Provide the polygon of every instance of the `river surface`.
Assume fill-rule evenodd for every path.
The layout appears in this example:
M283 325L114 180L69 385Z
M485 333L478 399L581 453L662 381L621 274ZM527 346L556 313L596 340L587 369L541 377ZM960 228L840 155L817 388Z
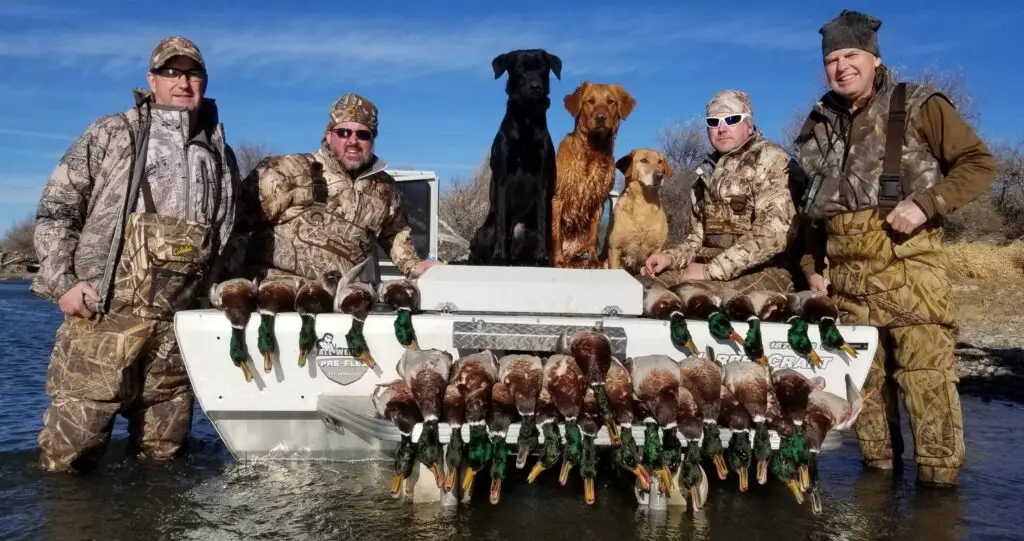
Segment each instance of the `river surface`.
M1024 526L1016 522L1024 509L1024 460L1019 459L1024 442L1024 410L1018 405L963 396L968 457L959 488L948 492L915 487L916 470L907 426L906 474L895 475L861 471L855 438L845 434L843 446L820 460L825 512L816 518L807 504L799 507L784 487L773 481L759 487L753 479L748 494L739 494L733 475L725 482L713 477L707 505L700 511L642 512L626 486L598 478L597 503L592 509L585 506L577 472L567 488L559 487L554 474L531 486L518 471L507 482L500 505L491 506L483 493L471 505L449 510L390 499L388 487L392 473L389 462L236 463L198 407L187 457L159 467L121 460L126 438L124 420L118 419L112 444L100 469L88 475L45 474L37 468L37 434L47 402L44 385L48 356L61 315L54 305L31 296L24 281L0 282L0 493L0 540L63 540L424 539L428 540L483 539L593 540L610 539L788 540L792 539L869 540L1024 539Z

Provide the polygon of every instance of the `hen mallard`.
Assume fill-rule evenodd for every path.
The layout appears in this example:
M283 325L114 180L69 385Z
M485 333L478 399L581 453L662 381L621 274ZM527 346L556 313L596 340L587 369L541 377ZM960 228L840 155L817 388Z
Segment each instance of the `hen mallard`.
M317 339L315 328L315 318L317 314L329 313L333 312L333 299L342 276L339 271L332 270L322 274L317 280L307 282L298 289L295 300L295 308L301 319L301 325L299 333L299 348L298 367L304 367L309 353L315 347Z
M655 319L669 320L670 339L675 347L680 348L684 347L692 354L696 354L696 348L687 324L682 300L675 293L649 278L642 277L646 288L644 295L644 314Z
M351 326L345 336L349 353L358 358L371 369L375 369L376 363L371 354L363 330L365 321L373 305L377 301L376 292L373 287L356 279L370 260L366 259L352 267L342 278L338 284L334 300L334 311L351 315Z
M724 301L722 297L722 291L703 282L685 282L675 287L674 291L680 298L685 306L683 311L687 318L707 321L709 333L718 340L733 340L742 346L744 342L743 337L738 334L733 327L728 317L721 308Z
M768 463L772 451L767 423L769 381L767 370L757 363L748 361L740 361L725 364L724 385L748 413L754 425L754 439L752 448L753 456L757 462L757 479L759 485L767 483ZM741 473L741 488L744 483ZM749 442L742 445L748 446Z
M253 379L252 369L249 365L252 361L246 342L245 330L252 315L258 308L258 284L244 278L233 278L211 286L209 296L212 306L224 313L231 326L232 330L229 345L229 355L235 366L241 368L247 383Z
M278 352L278 345L275 332L275 321L277 313L288 312L294 309L298 284L296 279L285 277L281 278L265 278L259 283L257 296L258 300L258 310L262 319L258 329L258 348L263 357L265 373L270 373L273 368L273 355Z
M713 461L720 479L725 480L728 475L728 470L724 457L724 452L718 420L721 407L721 398L724 374L723 368L715 359L714 351L709 347L704 358L693 354L680 362L681 383L694 396L700 411L703 422L703 434L701 444L702 458Z
M560 485L565 486L568 481L568 476L572 468L579 463L582 452L582 434L579 427L579 415L587 385L585 375L573 358L565 354L556 353L549 356L544 363L543 370L542 392L548 393L554 406L565 423L565 445L561 446L557 424L553 424L550 431L545 431L545 453L531 471L528 478L531 484L546 469L552 467L553 451L547 448L552 438L559 438L559 445L561 449L562 466L559 475Z
M685 494L689 494L692 507L698 511L705 503L708 490L708 484L707 477L700 464L701 454L700 445L703 429L702 414L696 398L685 385L681 384L678 393L678 401L676 414L677 428L687 443L679 477L680 490Z
M826 434L831 430L842 431L853 426L862 410L864 401L877 391L868 391L862 396L854 384L850 375L845 374L846 399L829 392L816 388L809 393L804 423L806 436L810 450L810 486L808 494L814 514L820 514L822 508L817 469L817 457Z
M738 475L740 492L745 493L749 488L748 474L752 453L750 434L751 417L749 413L727 387L723 385L721 389L721 408L719 416L719 424L725 424L730 430L731 434L729 443L725 453L725 457L728 464Z
M394 327L396 339L405 347L413 349L420 349L412 321L412 314L420 309L420 292L413 280L404 279L382 282L378 289L379 298L386 304L397 312Z
M562 334L559 340L559 349L561 353L568 353L573 357L586 379L589 386L594 389L595 395L602 418L612 444L616 447L621 443L619 429L616 423L605 386L605 378L612 359L612 345L608 336L595 330L585 330L576 332L571 335Z
M417 454L420 461L433 472L438 489L444 487L444 478L441 465L442 457L442 445L439 438L438 427L445 393L449 379L452 360L451 354L446 351L434 349L422 350L411 350L407 349L399 361L396 368L398 374L408 382L413 396L424 419L423 426L418 442Z
M396 498L400 495L402 482L410 477L414 468L417 450L412 441L412 433L416 424L423 421L423 417L414 397L408 382L403 379L398 379L390 383L377 385L371 396L372 401L377 412L383 418L391 421L401 433L401 437L394 462L395 475L391 485L391 496Z
M635 415L635 406L633 398L633 386L628 371L618 360L613 358L605 379L605 387L620 430L621 444L613 449L613 461L618 465L634 474L643 491L648 491L650 482L649 473L641 462L642 460L632 432L632 426Z
M466 451L467 471L462 482L463 493L469 493L476 474L492 460L492 449L486 423L491 403L491 388L497 380L498 365L496 356L491 351L485 350L462 357L456 361L452 369L453 377L452 381L457 387L464 400L466 413L466 422L470 427L470 436Z
M790 295L790 309L800 315L801 318L809 323L818 325L820 335L823 348L834 350L840 349L856 359L858 353L845 340L838 329L837 324L839 317L839 310L833 299L824 294L820 294L809 291L802 291Z
M645 429L643 458L646 463L658 473L661 483L661 491L666 492L672 487L671 470L682 460L682 445L677 436L676 421L678 402L678 393L681 382L680 365L669 356L658 354L651 354L628 359L625 366L629 370L635 396L644 406L651 416L644 419Z
M519 354L511 354L503 357L499 360L498 380L504 383L513 397L518 413L522 420L520 424L517 445L517 452L516 469L523 469L528 458L538 444L538 434L536 422L536 404L543 382L543 365L541 360L538 356Z
M582 449L580 464L580 473L584 483L584 500L589 505L593 505L595 501L595 480L597 472L597 452L595 440L601 425L601 417L593 387L589 387L585 394L580 416L580 428L583 434Z
M445 454L445 480L443 490L450 493L454 488L458 470L466 456L466 444L462 437L461 427L465 423L466 415L465 399L459 391L457 383L451 382L446 388L443 400L443 420L450 428L450 439Z
M499 504L503 481L507 473L508 451L506 439L509 426L519 418L514 398L506 385L500 379L492 386L491 405L488 420L488 430L491 437L493 452L490 475L491 475L490 500L492 504Z

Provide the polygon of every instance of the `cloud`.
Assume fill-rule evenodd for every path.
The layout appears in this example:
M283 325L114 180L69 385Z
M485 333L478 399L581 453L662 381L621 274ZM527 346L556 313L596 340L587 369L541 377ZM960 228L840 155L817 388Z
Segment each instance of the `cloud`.
M38 138L73 141L77 137L69 135L54 133L23 130L3 128L0 128L0 134L24 137L33 137Z

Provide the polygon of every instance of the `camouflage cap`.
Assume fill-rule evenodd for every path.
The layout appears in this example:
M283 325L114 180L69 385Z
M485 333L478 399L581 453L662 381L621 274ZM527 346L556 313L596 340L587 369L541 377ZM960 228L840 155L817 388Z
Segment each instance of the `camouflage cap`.
M199 64L202 69L206 69L205 62L197 46L190 40L186 38L177 36L173 36L162 39L152 51L150 62L150 69L155 69L160 67L169 60L175 56L185 56L194 60Z
M334 125L344 122L358 122L367 126L376 138L378 131L378 111L375 105L367 99L357 94L347 93L334 102L330 110L329 121L326 129L331 129Z
M867 14L851 10L843 10L839 15L820 28L819 32L822 36L822 55L826 56L831 52L842 49L851 48L863 50L876 56L880 56L877 38L877 31L881 24L880 20Z
M737 90L724 90L717 93L708 103L706 107L706 116L712 116L730 114L738 114L745 113L753 116L752 104L750 98L745 92Z

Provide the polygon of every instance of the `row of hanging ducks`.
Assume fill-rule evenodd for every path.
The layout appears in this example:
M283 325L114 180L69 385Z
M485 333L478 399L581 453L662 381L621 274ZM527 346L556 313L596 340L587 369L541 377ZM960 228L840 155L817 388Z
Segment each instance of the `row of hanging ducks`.
M767 365L760 326L761 322L788 323L790 327L786 337L793 351L806 357L814 369L821 366L821 357L814 349L808 331L810 323L818 326L821 339L821 347L830 350L842 350L856 359L857 353L845 340L837 327L840 312L833 300L825 295L807 291L784 293L767 290L757 290L741 293L734 289L709 282L686 282L669 289L645 278L644 314L652 318L669 320L670 337L674 345L696 354L698 350L686 325L686 319L707 321L709 333L718 340L733 340L741 345L747 357L763 366ZM749 328L745 337L736 332L732 325L734 321L746 322Z
M273 357L279 350L274 326L276 314L295 311L301 316L297 365L304 368L309 354L316 344L315 319L317 315L327 313L343 313L351 316L351 326L345 337L349 351L372 370L376 365L363 332L364 323L374 304L380 300L396 311L395 335L404 347L418 348L410 314L419 308L419 291L412 281L403 279L382 282L377 289L355 279L370 260L365 260L343 274L338 271L329 271L314 281L302 281L290 277L258 279L234 278L212 285L210 292L211 305L224 313L232 328L229 350L231 361L241 369L247 382L253 380L252 362L246 342L245 330L253 313L259 312L261 321L258 330L257 346L264 360L264 371L269 374L273 369Z
M571 470L577 468L583 480L585 502L593 505L598 460L595 441L603 425L613 445L612 459L616 467L635 475L636 487L647 492L655 474L662 494L676 489L698 510L707 500L707 475L701 463L712 464L720 480L735 472L741 493L748 491L748 470L755 461L757 483L767 484L769 473L789 487L799 504L808 493L815 513L822 511L815 459L827 431L850 428L859 414L863 399L847 375L846 398L824 391L824 378L809 378L792 369L772 369L747 360L719 365L710 347L704 355L691 355L680 362L664 354L645 355L620 361L613 356L610 339L598 331L580 331L560 337L558 350L545 358L526 354L509 354L498 358L488 349L456 359L444 350L406 350L397 367L400 379L378 386L371 399L379 415L395 424L401 434L390 492L397 498L417 461L431 470L440 490L454 491L459 470L465 465L461 486L463 493L470 493L476 474L489 467L491 504L499 503L510 455L515 456L516 469L523 469L534 451L538 456L528 476L528 483L560 463L559 482L565 487ZM521 423L515 450L507 448L506 439L511 423ZM452 428L449 444L444 450L439 438L440 421ZM631 429L636 422L644 427L643 446L638 446ZM769 429L777 432L782 440L776 451L771 448ZM723 446L719 430L724 427L732 431L728 447ZM411 435L417 423L422 423L422 432L414 445ZM469 425L469 442L463 440L461 426Z

